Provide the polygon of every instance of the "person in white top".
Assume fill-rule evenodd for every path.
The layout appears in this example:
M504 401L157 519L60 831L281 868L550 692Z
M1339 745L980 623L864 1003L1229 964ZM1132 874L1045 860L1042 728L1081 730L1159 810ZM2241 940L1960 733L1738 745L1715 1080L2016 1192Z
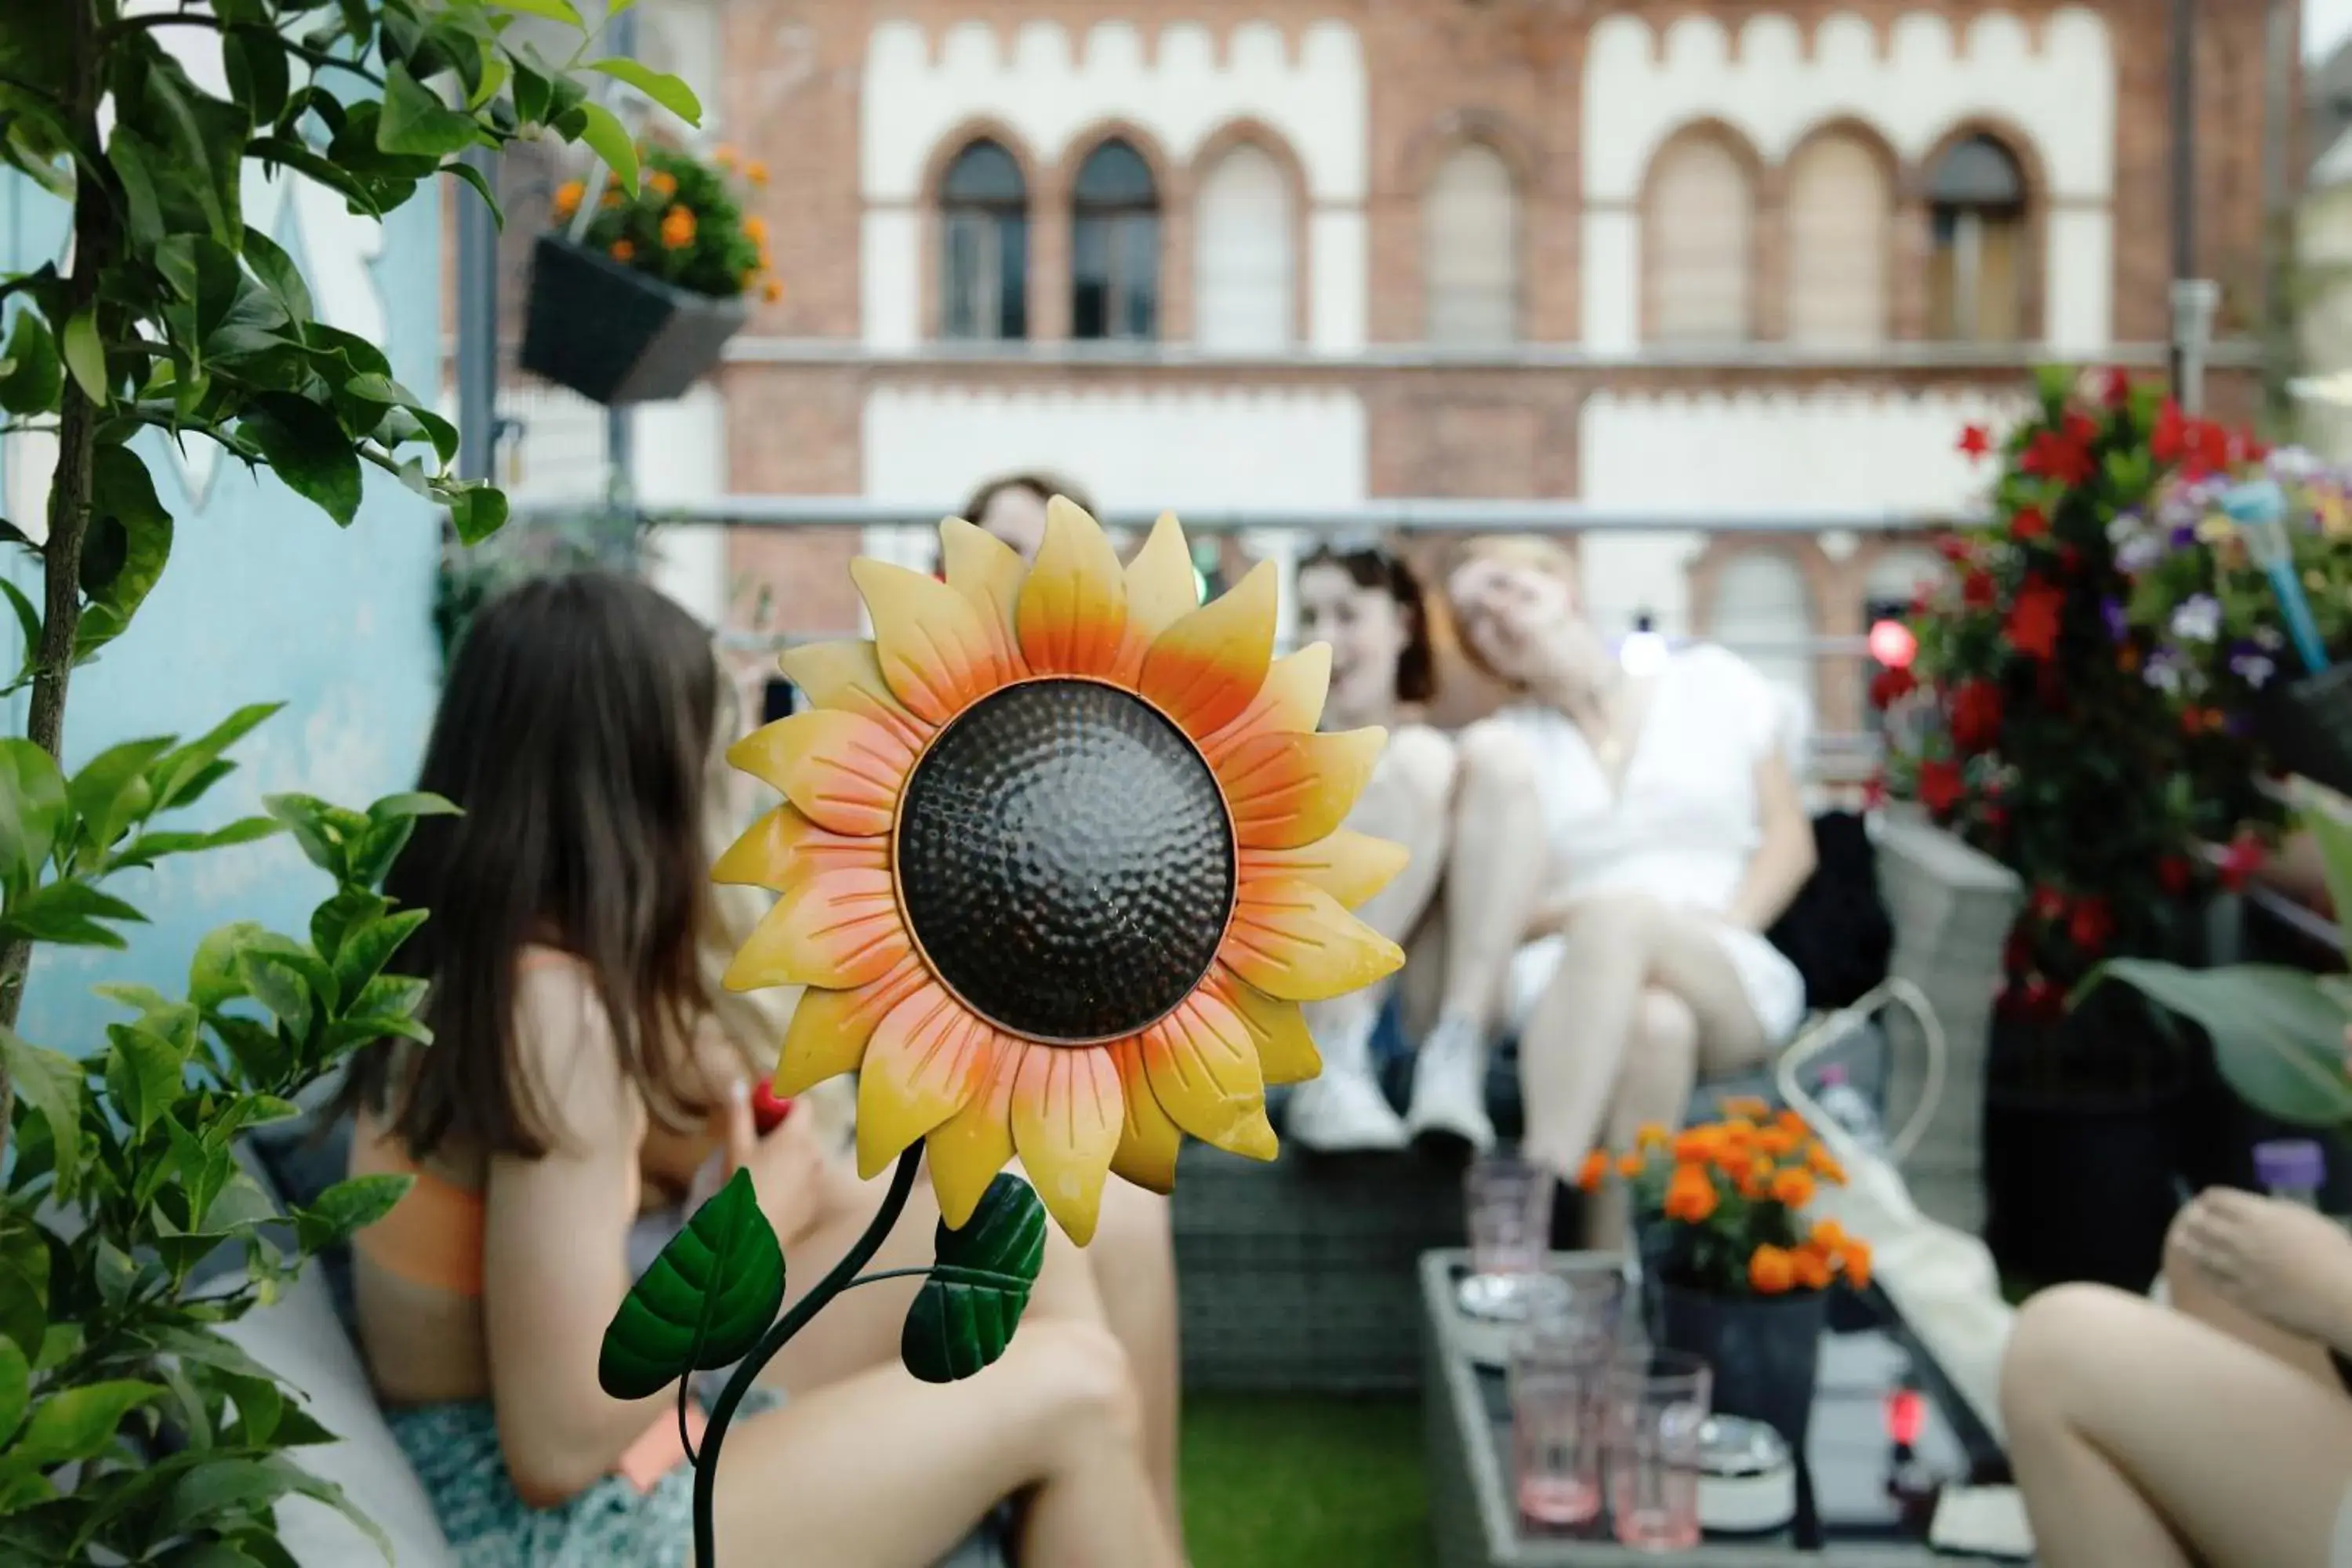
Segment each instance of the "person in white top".
M1783 705L1762 677L1725 648L1693 647L1643 676L1624 671L1583 612L1577 561L1566 547L1541 538L1475 541L1451 569L1447 587L1467 655L1517 694L1516 703L1463 733L1444 895L1447 915L1440 1017L1420 1054L1408 1127L1486 1145L1494 1137L1482 1097L1487 1042L1503 1026L1519 1034L1528 1155L1567 1176L1597 1144L1629 1142L1642 1121L1677 1121L1698 1075L1754 1063L1795 1030L1805 1005L1801 975L1762 934L1801 889L1815 865L1812 833L1784 742ZM1591 1216L1596 1246L1622 1239L1622 1210L1606 1207Z
M1345 826L1402 845L1410 857L1397 876L1358 911L1377 931L1403 945L1429 924L1433 895L1445 865L1449 808L1454 776L1454 745L1444 734L1414 718L1433 689L1434 660L1428 606L1418 577L1403 559L1379 544L1339 544L1317 549L1299 563L1297 590L1305 637L1330 647L1330 680L1321 724L1335 731L1381 725L1391 731L1387 747ZM1409 1143L1407 1130L1377 1082L1370 1047L1379 1015L1395 982L1389 981L1306 1008L1306 1019L1324 1061L1321 1075L1293 1090L1285 1129L1305 1147L1323 1152L1398 1150Z

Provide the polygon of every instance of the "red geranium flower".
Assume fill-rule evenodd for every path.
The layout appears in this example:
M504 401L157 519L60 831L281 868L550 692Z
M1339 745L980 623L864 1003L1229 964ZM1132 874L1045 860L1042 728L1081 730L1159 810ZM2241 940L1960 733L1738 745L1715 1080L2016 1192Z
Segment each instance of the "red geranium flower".
M2129 374L2121 367L2112 367L2103 374L2101 386L2101 395L2104 402L2110 406L2120 406L2128 401L2131 386Z
M2159 858L2156 868L2158 884L2168 894L2178 896L2188 890L2193 877L2193 867L2188 858L2176 853Z
M1874 810L1884 805L1888 794L1885 774L1882 771L1874 773L1862 785L1862 801L1864 811Z
M2188 449L2189 420L2172 397L2167 396L2161 403L2149 437L2150 454L2158 462L2168 463L2178 461Z
M2095 955L2103 951L2114 933L2114 921L2110 908L2104 898L2094 895L2084 897L2074 903L2068 921L2068 934L2074 944L2084 953Z
M2231 891L2242 890L2250 878L2263 864L2266 858L2266 851L2260 839L2250 833L2242 833L2229 846L2219 868L2219 879L2224 888Z
M2059 589L2037 579L2029 579L2018 593L2003 627L2009 643L2021 652L2046 661L2054 656L2060 629L2060 613L2064 595Z
M1968 540L1956 533L1946 533L1937 537L1935 542L1936 551L1947 561L1957 564L1968 561L1973 554L1973 548Z
M1990 436L1985 426L1979 424L1970 424L1964 426L1958 443L1958 450L1971 458L1980 458L1988 455L1991 448Z
M1956 763L1947 760L1926 760L1920 763L1917 778L1917 797L1930 813L1939 817L1948 815L1960 801L1965 792L1961 770Z
M1963 604L1973 608L1989 608L1996 602L1998 595L1998 585L1990 573L1979 568L1969 571L1962 580L1961 590Z
M2011 531L2013 538L2020 541L2029 541L2045 536L2049 531L2048 520L2038 507L2028 505L2018 510L2011 518Z
M2070 487L2087 482L2096 468L2085 439L2072 432L2046 429L2034 433L2020 463L2021 471L2032 476L2051 479Z
M2001 691L1989 680L1975 679L1962 682L1952 693L1949 712L1949 730L1953 742L1964 752L1973 753L1990 749L1999 740L2003 714Z
M2024 1011L2029 1016L2040 1019L2054 1018L2063 1013L2064 1000L2063 992L2045 976L2035 974L2028 980L2022 990L2021 1001Z
M1884 668L1871 679L1869 700L1874 708L1884 710L1917 689L1916 678L1908 668Z

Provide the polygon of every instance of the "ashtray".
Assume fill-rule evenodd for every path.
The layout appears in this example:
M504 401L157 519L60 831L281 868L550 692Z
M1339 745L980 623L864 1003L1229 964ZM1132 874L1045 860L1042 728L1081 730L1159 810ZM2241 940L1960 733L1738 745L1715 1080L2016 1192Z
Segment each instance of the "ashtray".
M1774 1428L1758 1421L1716 1415L1702 1426L1698 1508L1702 1527L1709 1532L1752 1535L1771 1533L1788 1528L1797 1514L1796 1468L1790 1446Z

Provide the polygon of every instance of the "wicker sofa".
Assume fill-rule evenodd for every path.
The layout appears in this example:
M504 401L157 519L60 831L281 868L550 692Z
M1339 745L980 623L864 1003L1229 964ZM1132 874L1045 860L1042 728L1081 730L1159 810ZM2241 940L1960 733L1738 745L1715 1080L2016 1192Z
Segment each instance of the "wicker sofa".
M1180 1283L1185 1383L1188 1388L1353 1394L1410 1391L1421 1375L1415 1268L1423 1251L1465 1245L1459 1168L1410 1154L1318 1158L1286 1145L1276 1163L1261 1165L1200 1146L1188 1149L1180 1166L1173 1213ZM1945 1026L1951 1051L1947 1085L1909 1168L1924 1206L1937 1217L1973 1227L1982 1209L1978 1179L1982 1044L2004 938L2017 903L2017 882L2007 871L1917 818L1896 815L1877 829L1881 887L1896 930L1893 973L1919 985ZM1853 1027L1811 1069L1836 1066L1894 1121L1908 1116L1922 1092L1920 1052L1907 1019ZM1776 1097L1770 1070L1702 1084L1692 1115L1704 1120L1726 1096ZM1488 1100L1506 1133L1517 1121L1515 1058L1507 1045L1490 1074Z

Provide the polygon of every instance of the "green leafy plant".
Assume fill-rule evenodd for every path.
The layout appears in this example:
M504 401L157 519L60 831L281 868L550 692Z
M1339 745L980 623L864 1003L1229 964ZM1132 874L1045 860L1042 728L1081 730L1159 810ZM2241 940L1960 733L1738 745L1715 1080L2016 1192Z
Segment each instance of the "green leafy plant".
M295 1115L298 1097L362 1042L394 1036L423 1041L416 983L383 973L425 911L394 909L377 889L419 815L449 809L429 795L396 795L358 811L293 795L271 797L267 814L207 827L180 818L233 770L226 752L273 710L246 707L195 740L134 739L66 771L62 742L71 675L125 633L168 565L175 531L134 440L209 441L350 524L372 466L446 509L460 538L488 537L507 517L498 490L454 473L457 431L396 379L380 346L320 321L292 258L243 218L241 184L252 166L329 186L356 213L382 217L446 174L491 193L465 155L540 133L584 143L634 192L636 147L589 87L595 71L692 117L692 94L629 60L604 60L570 0L236 0L133 13L119 0L11 0L0 8L0 162L69 208L70 245L56 261L0 278L0 434L38 430L57 443L46 518L0 521L0 541L38 563L37 595L2 583L26 646L8 689L30 688L26 734L0 740L0 1562L287 1568L273 1507L289 1492L343 1501L286 1454L328 1436L289 1388L219 1329L283 1290L308 1258L383 1215L404 1190L399 1178L343 1182L308 1207L283 1214L238 1160L243 1132ZM184 997L129 984L101 988L125 1012L100 1041L33 1043L16 1031L36 944L121 948L142 916L118 888L119 873L286 832L334 884L300 938L232 923L199 944ZM226 92L201 88L165 40L219 51ZM574 46L554 63L512 28L523 17L572 30Z
M2235 1092L2251 1105L2288 1122L2320 1127L2352 1127L2352 1077L2347 1077L2346 1028L2352 1021L2352 976L2312 973L2283 965L2247 964L2200 970L2143 960L2119 960L2102 966L2084 982L2086 992L2112 980L2135 987L2158 1005L2200 1026L2210 1038L2219 1069ZM2314 799L2305 805L2301 819L2320 849L2328 887L2338 915L2352 909L2352 825L2337 806ZM2352 966L2352 934L2347 934L2345 958Z
M69 777L26 740L0 741L7 779L0 850L7 930L45 942L120 948L140 912L104 886L115 874L179 854L289 832L334 888L312 914L307 941L242 921L212 932L194 954L184 1000L131 984L100 987L127 1015L107 1027L107 1047L78 1058L0 1030L0 1055L19 1089L9 1164L0 1183L0 1558L43 1563L278 1563L273 1507L290 1492L338 1506L373 1533L338 1489L289 1460L283 1450L331 1438L270 1370L218 1330L285 1289L309 1258L383 1215L406 1190L405 1176L353 1177L288 1215L240 1163L234 1144L247 1131L296 1116L301 1091L363 1042L391 1035L426 1038L413 1016L423 984L382 971L425 913L396 909L376 890L418 815L451 809L429 795L394 795L360 813L295 795L270 797L268 815L199 832L159 826L233 771L223 752L273 710L256 706L193 741L135 740L102 752Z
M767 174L759 163L740 163L723 148L709 162L675 148L655 143L641 148L643 175L634 194L607 185L598 195L581 238L587 247L679 288L721 299L750 292L772 266L765 220L744 213L737 185L764 187ZM567 231L589 195L588 181L568 181L556 193L552 216ZM767 276L761 290L770 301L781 297L781 283Z

